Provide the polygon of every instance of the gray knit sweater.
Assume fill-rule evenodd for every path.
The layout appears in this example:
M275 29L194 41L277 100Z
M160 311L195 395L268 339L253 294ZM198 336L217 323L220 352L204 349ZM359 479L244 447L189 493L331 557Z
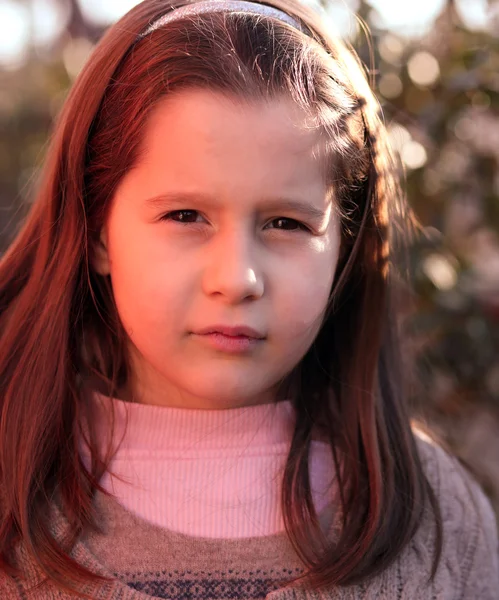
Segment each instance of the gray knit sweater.
M113 499L98 493L95 500L104 529L104 534L88 533L79 540L72 554L77 561L94 571L114 578L110 584L89 586L81 590L100 600L151 600L155 598L206 600L223 599L246 600L364 600L378 598L386 600L499 600L498 538L496 521L490 505L484 494L454 459L437 447L418 437L418 443L427 474L438 495L444 523L443 553L435 580L430 585L426 582L431 568L434 530L430 512L423 520L417 533L393 565L364 585L328 588L319 593L297 587L285 588L282 583L305 570L285 534L239 539L196 538L153 525L130 512ZM27 576L27 580L13 582L0 574L0 599L74 600L77 596L64 593L49 583L34 593L28 590L40 579L40 573L29 558L24 545L20 543L16 555L17 561ZM320 515L321 522L333 540L338 530L338 514L327 510ZM58 507L53 505L53 533L59 538L67 524Z

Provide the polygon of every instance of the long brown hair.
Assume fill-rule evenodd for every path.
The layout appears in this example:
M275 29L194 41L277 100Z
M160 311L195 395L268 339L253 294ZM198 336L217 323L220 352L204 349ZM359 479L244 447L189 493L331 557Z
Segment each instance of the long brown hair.
M76 81L55 125L35 201L22 227L0 262L0 489L2 505L0 536L1 568L11 575L20 575L8 555L17 542L22 539L44 573L64 590L72 591L77 582L106 580L80 566L67 554L84 528L97 528L92 500L99 483L111 457L100 457L91 427L88 441L94 458L88 472L78 452L81 417L89 413L88 381L98 379L107 384L110 395L127 381L130 370L125 334L119 320L108 277L98 275L92 267L93 250L117 185L136 160L143 127L153 106L169 94L187 87L201 86L251 100L287 94L314 118L327 143L326 177L334 189L342 217L342 252L321 330L309 351L282 383L279 397L291 399L298 416L283 480L282 504L286 529L295 548L310 570L304 576L312 587L361 583L388 567L413 537L429 502L435 513L437 532L432 578L435 574L441 550L441 521L436 497L425 477L407 412L393 290L399 276L394 264L394 229L410 222L410 214L400 189L379 109L358 58L347 45L331 37L317 13L296 0L266 1L299 19L308 29L307 35L279 21L249 14L213 14L181 19L140 37L149 24L184 1L145 0L107 31ZM308 458L314 429L329 443L337 470L343 526L336 544L327 543L318 523L309 488ZM73 533L66 548L54 543L45 514L56 489ZM324 541L318 553L317 540Z

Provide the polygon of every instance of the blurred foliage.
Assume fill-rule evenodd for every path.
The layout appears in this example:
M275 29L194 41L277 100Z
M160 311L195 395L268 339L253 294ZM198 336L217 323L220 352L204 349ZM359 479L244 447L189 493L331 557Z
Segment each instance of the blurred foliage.
M411 276L418 296L416 315L409 321L413 335L418 337L417 362L425 389L420 391L423 400L429 399L433 408L445 414L466 409L466 404L480 403L499 410L499 144L499 39L486 32L468 30L460 20L453 1L447 3L428 35L411 42L402 40L390 32L373 28L377 89L393 142L406 166L406 189L411 206L426 229L425 234L413 243L410 249Z
M435 416L454 423L454 439L448 429L448 438L459 453L459 424L479 414L499 414L499 33L498 2L489 1L490 14L496 25L482 30L472 30L464 24L455 1L448 0L428 32L416 38L383 27L371 2L356 2L357 13L370 29L370 39L360 25L350 40L367 66L374 65L371 75L393 143L404 164L408 198L426 231L410 246L410 276L416 291L416 306L407 322L412 334L411 359L417 367L419 386L414 388L414 405L422 406ZM3 133L0 143L0 205L2 212L0 248L6 248L31 200L50 127L61 106L68 89L104 28L86 21L76 0L55 0L69 15L64 32L46 48L32 46L26 63L16 69L0 69L5 84L0 91L0 120ZM334 5L347 5L349 0L316 0L327 11ZM494 487L499 498L499 473L496 469Z

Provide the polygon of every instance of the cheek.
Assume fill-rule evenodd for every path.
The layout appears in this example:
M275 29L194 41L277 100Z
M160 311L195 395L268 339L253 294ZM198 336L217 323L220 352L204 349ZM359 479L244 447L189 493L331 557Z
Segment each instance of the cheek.
M170 275L166 276L165 272L156 268L155 264L148 264L132 274L128 268L117 271L112 282L114 296L120 317L127 331L131 329L135 331L146 331L152 335L160 330L169 329L180 316L182 308L182 295L178 284Z
M327 306L334 277L335 263L334 259L330 261L319 261L309 265L309 268L294 271L292 278L281 282L281 292L277 292L278 296L275 309L282 339L288 340L292 343L300 339L306 343L314 340L321 326L323 317Z
M328 294L324 289L324 293L316 293L320 291L315 288L304 288L300 290L295 288L294 293L288 295L280 300L277 310L279 324L282 334L282 339L287 340L291 343L301 339L305 342L313 340L318 332L322 323L322 319L327 305Z
M146 240L142 245L138 236L134 236L134 242L130 243L117 237L110 239L109 247L111 283L116 304L122 322L129 334L133 336L133 331L151 331L159 325L167 323L172 319L175 308L175 298L178 303L178 288L172 275L170 266L165 264L156 254L151 252Z

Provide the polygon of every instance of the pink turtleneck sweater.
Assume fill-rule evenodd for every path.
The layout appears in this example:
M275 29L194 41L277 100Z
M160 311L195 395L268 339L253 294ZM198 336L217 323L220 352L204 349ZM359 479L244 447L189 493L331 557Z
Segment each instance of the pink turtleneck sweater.
M282 474L290 445L294 422L294 410L290 401L240 408L216 410L187 409L130 403L96 394L94 414L99 425L99 438L102 443L108 440L109 418L104 411L113 402L116 412L116 440L120 440L124 432L126 410L129 414L128 426L123 442L111 464L111 474L104 475L100 484L113 494L122 506L154 525L192 536L210 538L243 538L272 535L284 530L280 499ZM313 441L310 462L313 498L318 515L331 501L334 468L330 448L323 442ZM82 445L82 453L88 465L88 449Z

